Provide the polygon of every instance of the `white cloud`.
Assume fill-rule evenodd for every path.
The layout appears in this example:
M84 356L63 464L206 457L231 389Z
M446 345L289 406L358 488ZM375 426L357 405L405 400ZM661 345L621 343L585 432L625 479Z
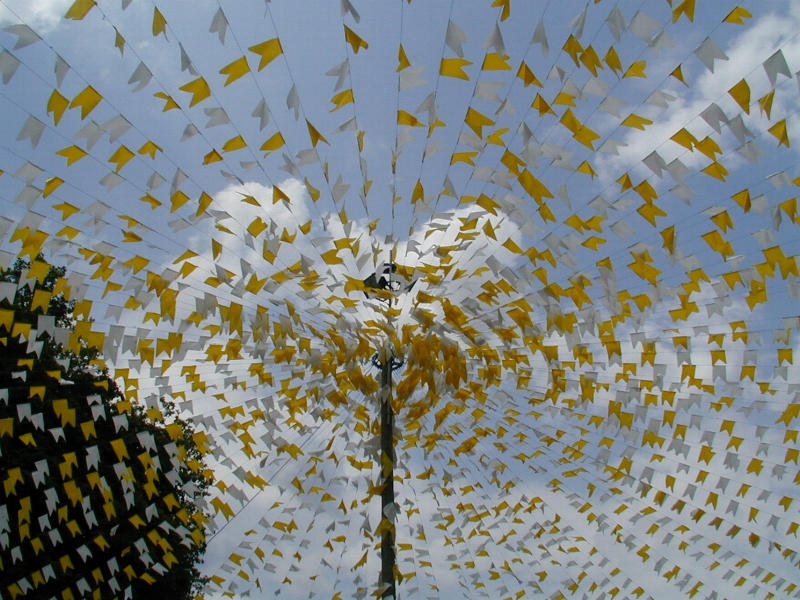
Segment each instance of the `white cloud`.
M678 97L665 109L647 107L638 114L655 121L642 131L631 128L621 140L626 146L619 147L618 156L600 156L598 161L603 175L615 177L629 168L639 169L643 175L650 175L650 171L640 162L655 149L667 163L679 156L690 169L707 165L709 159L700 152L689 152L669 139L684 126L699 139L710 133L719 141L718 136L699 116L712 102L716 102L730 118L742 111L727 91L743 78L747 80L751 94L751 115L743 114L745 125L755 132L764 131L774 123L761 114L756 101L772 88L762 65L777 49L781 49L791 71L795 72L800 64L800 38L796 35L800 27L800 5L792 3L785 14L770 13L762 17L726 45L724 51L729 60L714 61L714 73L705 69L690 85L689 90L680 84L673 85L668 81L664 91ZM792 87L791 94L776 93L771 116L800 112L800 100ZM723 150L726 154L739 145L738 140L723 128ZM730 158L726 157L726 165L729 169L744 160L731 152ZM787 79L778 75L778 86Z
M215 196L216 203L211 208L224 209L236 218L250 216L265 216L279 224L293 225L305 223L309 219L308 197L306 189L302 181L292 178L277 183L278 187L290 197L291 201L289 205L281 201L273 204L273 188L254 181L248 181L241 185L237 184L230 185L219 192ZM261 209L250 204L242 202L243 198L249 195L253 196L261 205Z
M55 28L73 0L23 0L19 2L3 2L0 6L0 25L5 26L22 22L30 25L40 34L47 33Z

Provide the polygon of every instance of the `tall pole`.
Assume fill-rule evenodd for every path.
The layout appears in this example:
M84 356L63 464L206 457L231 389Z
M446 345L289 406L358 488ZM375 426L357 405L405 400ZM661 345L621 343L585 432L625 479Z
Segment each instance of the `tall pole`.
M386 345L383 350L376 352L372 359L372 364L380 369L380 436L382 485L381 498L381 572L380 576L381 598L394 600L396 596L395 569L396 560L395 547L395 500L393 470L395 457L394 448L394 419L391 402L392 371L402 366L404 361L395 357L394 352ZM397 267L393 262L385 263L382 274L379 279L377 273L364 280L365 296L370 297L369 290L387 290L392 294L379 296L380 300L386 302L387 308L391 307L393 293L400 291L400 284L391 278ZM388 325L392 325L391 311L387 311ZM413 286L413 282L405 288L406 292Z
M395 581L394 577L395 563L395 539L394 520L386 516L393 514L395 498L394 492L393 467L394 463L393 432L393 415L390 401L391 391L391 376L393 365L393 358L387 350L381 363L381 385L380 389L381 401L381 463L383 480L382 497L382 509L381 520L386 519L387 523L382 532L381 549L381 582L383 589L381 597L395 599Z

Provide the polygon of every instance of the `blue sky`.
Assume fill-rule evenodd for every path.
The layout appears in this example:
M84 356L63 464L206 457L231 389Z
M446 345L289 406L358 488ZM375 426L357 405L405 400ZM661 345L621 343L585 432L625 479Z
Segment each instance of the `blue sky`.
M797 371L797 279L796 148L800 15L796 2L744 3L744 24L723 21L735 4L698 1L691 20L661 1L511 3L508 19L492 2L128 2L100 3L81 20L61 20L71 3L3 1L0 19L15 28L0 34L8 80L0 90L2 256L10 260L23 249L13 232L23 227L44 232L47 259L70 266L75 296L88 299L110 366L137 374L140 401L171 394L212 441L211 461L221 484L212 493L237 516L214 514L204 572L216 578L207 597L365 597L374 592L379 562L373 538L380 508L368 491L380 472L370 422L377 413L368 358L385 341L384 314L354 286L392 256L418 281L391 318L406 366L398 375L398 436L398 559L401 572L416 574L400 585L398 598L516 596L519 591L592 597L678 597L795 596L795 506L780 503L795 496ZM47 108L55 90L71 104L89 86L102 97L85 117L68 107L57 124ZM140 350L179 332L182 345L150 362ZM255 46L278 37L282 51L260 70ZM250 71L226 85L226 67L245 56ZM464 78L440 75L440 64L463 58ZM748 113L730 90L744 80L749 93ZM536 81L516 77L523 63ZM269 483L262 491L251 483L256 474ZM400 45L409 64L398 71ZM241 308L241 327L227 316ZM257 380L260 364L273 380ZM151 285L158 276L169 294Z

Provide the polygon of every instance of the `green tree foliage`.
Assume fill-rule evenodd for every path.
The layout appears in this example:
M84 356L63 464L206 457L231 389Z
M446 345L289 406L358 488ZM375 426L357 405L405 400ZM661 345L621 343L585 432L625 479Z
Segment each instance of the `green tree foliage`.
M32 265L18 260L14 267L0 272L0 525L0 598L166 598L182 600L195 597L203 583L196 565L205 548L204 525L206 518L202 510L210 478L194 440L191 426L179 418L174 404L162 398L145 410L140 404L128 402L106 371L98 353L79 335L80 325L73 317L74 304L65 298L64 270L36 260Z

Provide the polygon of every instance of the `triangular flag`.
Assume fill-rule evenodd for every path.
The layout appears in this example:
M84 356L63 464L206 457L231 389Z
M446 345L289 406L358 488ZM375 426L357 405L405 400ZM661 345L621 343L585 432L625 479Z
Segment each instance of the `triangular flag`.
M86 15L96 4L95 0L76 0L67 11L63 18L77 20L82 20Z
M445 43L459 58L463 58L464 55L462 46L467 40L467 33L450 19L446 32L445 39Z
M471 65L472 63L466 59L458 58L442 58L440 66L440 75L467 80L469 80L469 77L463 69L463 67Z
M783 119L772 126L768 129L769 133L778 139L778 144L788 147L790 146L787 128L786 119Z
M279 55L283 53L279 38L274 38L250 47L249 46L248 50L260 56L260 60L258 70L260 71Z
M410 62L406 54L402 44L400 44L398 50L398 66L396 70L399 72L406 68L410 66Z
M166 28L167 22L165 18L158 8L154 7L153 19L152 24L152 31L153 37L157 37L158 35L163 34L166 40Z
M782 51L780 48L768 58L762 65L769 79L771 86L775 87L777 79L777 75L781 74L791 79L791 73Z
M228 85L240 78L247 73L251 71L247 60L245 56L241 56L241 57L228 64L219 71L221 75L226 75L227 77L224 86Z
M709 71L714 72L714 60L723 60L727 61L728 57L710 37L707 37L695 51L695 55L700 59Z
M748 115L750 111L750 88L746 80L744 78L727 91L729 94Z
M209 28L209 33L217 33L220 43L225 44L226 33L229 25L227 20L221 7L216 12Z
M344 25L345 38L346 42L350 44L352 50L356 55L360 49L368 49L368 43L358 36L355 32L351 30L348 26Z
M325 142L327 145L328 141L318 131L310 122L311 121L306 120L306 122L309 134L311 140L312 146L316 147L317 143L320 141Z
M207 83L203 77L198 77L198 78L185 84L179 88L182 91L192 94L192 98L189 107L193 106L206 99L211 96L211 90Z
M70 109L77 107L81 107L81 119L84 119L97 105L102 100L102 96L91 86L88 86L74 97L69 106Z

